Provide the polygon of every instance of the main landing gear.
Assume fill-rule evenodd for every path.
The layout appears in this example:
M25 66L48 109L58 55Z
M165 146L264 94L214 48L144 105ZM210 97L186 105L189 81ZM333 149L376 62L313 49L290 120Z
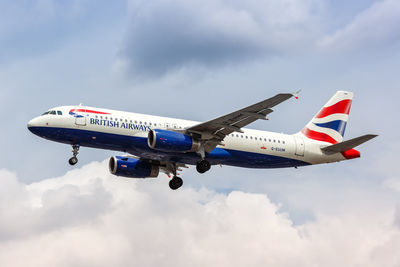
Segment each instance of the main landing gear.
M205 159L205 149L204 144L203 142L198 152L201 158L201 160L196 163L196 170L201 174L206 172L211 169L211 165L209 161Z
M74 165L78 162L78 160L77 156L79 152L79 145L72 145L73 151L72 150L73 154L73 158L72 156L69 160L69 164L73 166Z
M175 176L170 180L169 185L170 189L175 190L179 188L183 185L183 181L180 177L176 176Z
M169 185L170 189L175 190L179 188L183 185L183 180L179 177L177 175L177 168L176 164L167 164L166 168L167 172L167 174L173 174L173 178L169 181ZM199 173L203 173L209 170L211 166L210 162L204 159L201 160L196 163L196 168Z
M177 171L178 167L176 164L170 163L169 162L166 167L167 174L173 174L173 178L169 181L169 185L170 189L175 190L179 188L183 185L183 180L179 177L177 175Z
M203 159L199 161L198 161L196 165L196 170L200 173L204 173L211 169L211 165L208 160Z

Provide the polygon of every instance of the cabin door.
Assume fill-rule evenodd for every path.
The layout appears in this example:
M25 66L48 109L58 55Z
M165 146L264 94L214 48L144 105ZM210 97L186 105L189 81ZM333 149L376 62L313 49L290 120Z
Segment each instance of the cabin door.
M296 145L295 151L295 155L300 156L304 156L305 146L303 137L298 136L294 136L295 142L295 147Z

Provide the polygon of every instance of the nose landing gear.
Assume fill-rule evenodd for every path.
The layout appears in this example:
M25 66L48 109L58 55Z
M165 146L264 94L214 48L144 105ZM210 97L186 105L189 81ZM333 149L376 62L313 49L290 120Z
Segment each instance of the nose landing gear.
M73 166L74 165L78 162L78 160L77 156L79 152L79 145L72 145L73 151L72 150L73 154L73 157L70 158L68 162L69 162L69 164Z

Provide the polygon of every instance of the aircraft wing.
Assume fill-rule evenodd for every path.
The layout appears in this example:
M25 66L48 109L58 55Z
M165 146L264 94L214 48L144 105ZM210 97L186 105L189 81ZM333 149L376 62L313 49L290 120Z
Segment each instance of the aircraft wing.
M212 120L202 123L196 125L186 129L186 133L188 133L199 136L201 140L206 141L206 151L209 152L224 139L224 137L233 132L242 132L241 128L259 119L263 119L266 120L266 115L274 111L271 108L289 99L293 96L297 98L297 93L281 93L257 103Z

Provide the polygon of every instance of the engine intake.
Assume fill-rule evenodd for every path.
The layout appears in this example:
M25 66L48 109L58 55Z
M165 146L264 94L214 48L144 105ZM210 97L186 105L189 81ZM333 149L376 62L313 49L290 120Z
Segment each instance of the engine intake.
M185 134L173 131L157 129L154 129L149 131L148 138L148 144L150 148L163 151L170 152L187 152L196 151L200 148L200 144L197 140L193 140L193 138Z
M142 178L157 177L159 173L159 166L142 160L128 157L115 156L110 158L109 163L109 169L111 173L115 175L120 176L131 178Z

